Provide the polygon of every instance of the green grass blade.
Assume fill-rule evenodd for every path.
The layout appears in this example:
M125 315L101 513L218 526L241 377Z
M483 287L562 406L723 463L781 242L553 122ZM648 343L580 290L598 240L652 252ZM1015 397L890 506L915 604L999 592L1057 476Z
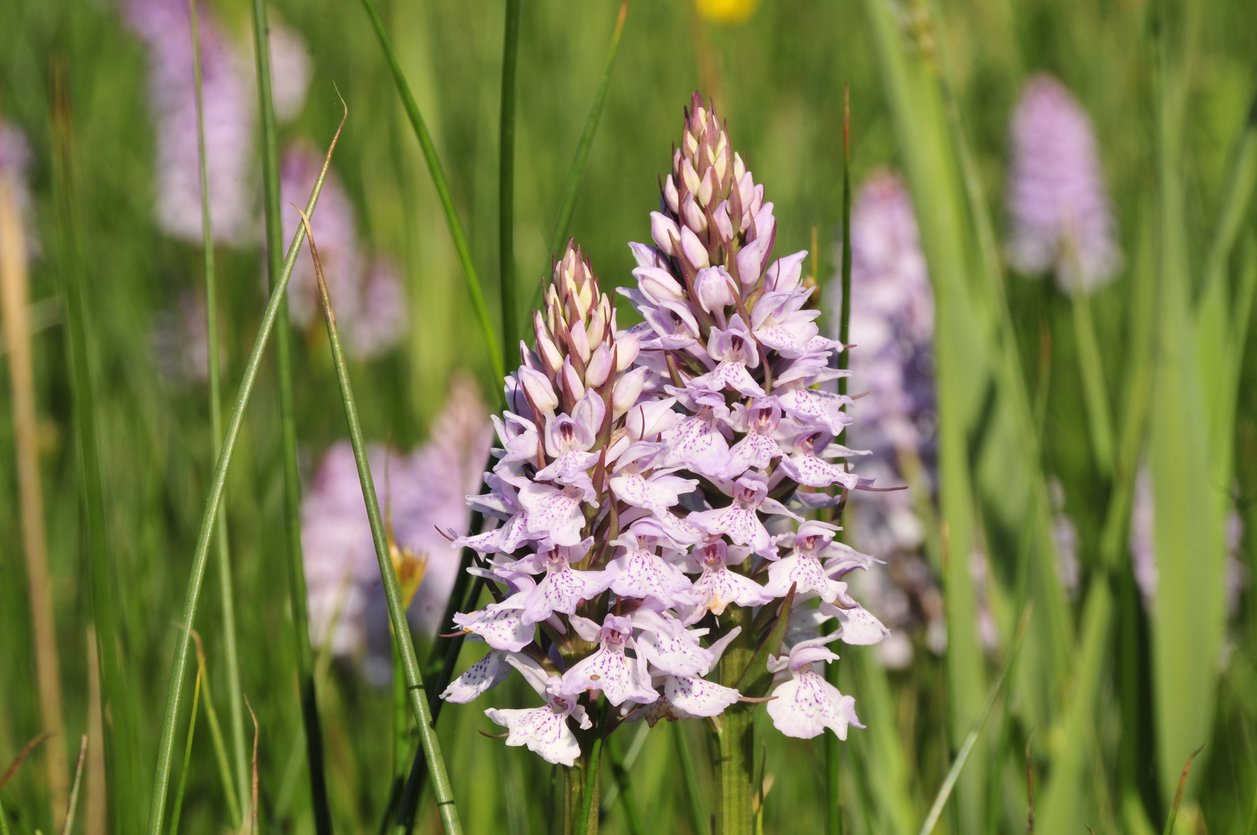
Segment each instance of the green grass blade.
M445 216L464 275L475 313L481 328L495 378L495 384L504 378L506 373L498 336L493 327L481 284L475 269L466 235L453 202L443 169L431 137L401 67L398 57L373 0L361 0L370 19L413 130L419 143Z
M516 73L520 20L520 0L506 0L499 129L499 269L503 339L503 369L514 366L520 338L519 317L514 255L514 215L516 104Z
M276 330L276 356L283 478L283 500L286 538L285 549L292 634L297 664L297 672L315 828L318 835L330 835L332 827L327 795L322 733L314 675L314 654L309 634L306 585L300 530L300 480L297 459L294 398L292 374L291 326L285 294L281 298ZM261 117L265 223L269 286L273 289L277 285L283 265L281 258L282 234L276 122L271 85L267 8L265 0L252 0L252 15L259 107Z
M706 806L690 746L685 729L685 723L675 721L671 726L674 748L682 776L686 799L686 807L693 832L697 835L701 835L707 831L710 825L710 813Z
M550 239L549 253L552 259L557 259L564 249L577 197L582 174L590 152L605 102L629 8L629 0L622 0L608 47L603 72L598 83L593 101L578 142L577 149L565 180L554 229Z
M290 276L306 232L300 227L293 236L278 282L272 292L246 365L243 378L224 438L223 449L218 458L200 526L182 614L178 628L156 765L148 825L149 835L159 835L165 813L173 755L174 742L184 690L191 635L207 563L209 546L243 419L254 387L263 356L279 313ZM312 212L317 205L331 157L344 123L342 119L307 204L307 211Z
M1155 719L1160 790L1164 803L1173 799L1181 765L1192 751L1208 740L1216 706L1216 683L1225 630L1225 547L1223 533L1229 475L1217 469L1215 456L1229 445L1229 430L1221 437L1211 421L1206 396L1212 394L1201 371L1203 359L1212 358L1205 322L1192 315L1192 262L1186 239L1187 208L1182 141L1189 97L1187 69L1199 26L1200 11L1188 6L1181 9L1187 20L1161 20L1157 147L1159 204L1159 272L1157 389L1173 396L1160 399L1151 416L1150 463L1155 511L1154 538L1159 577L1151 621ZM1172 57L1167 40L1173 34L1182 38L1181 55Z
M363 436L333 309L313 236L309 234L309 220L303 212L302 219L306 229L343 404L388 607L395 646L401 658L409 698L419 730L420 741L432 778L432 784L444 830L449 835L462 831L440 747L432 722L425 690L415 651L399 586L390 555L386 533L380 511Z
M60 288L65 297L67 326L64 331L69 368L76 458L85 531L86 564L101 676L101 711L112 720L104 724L110 817L113 831L132 832L140 831L139 808L143 794L140 756L138 752L138 703L123 671L121 622L115 608L117 593L116 561L108 545L104 506L104 481L101 468L95 373L92 366L94 349L87 327L88 274L78 232L83 227L78 215L80 204L75 185L70 102L63 65L54 65L53 135L55 146L53 181L58 217L58 269Z
M208 175L204 115L203 86L197 1L189 0L188 4L191 28L199 176L201 196L202 246L206 311L212 454L216 460L222 448L222 416L219 371L219 349L217 323L217 300L212 222L209 203L210 187ZM215 560L218 572L222 626L223 653L228 683L228 705L237 787L243 796L247 774L242 694L235 611L235 594L225 512L218 514L215 538ZM195 726L195 711L190 725ZM243 819L233 821L240 827Z
M181 772L172 805L170 832L179 833L179 825L190 767L199 707L204 667L199 667L194 683L191 707ZM232 815L237 821L238 817Z
M849 88L844 91L844 109L842 153L843 157L841 194L842 212L841 299L839 327L839 341L845 346L849 341L852 304L852 270L853 260L851 236L850 119L850 96ZM835 734L824 734L826 794L826 832L830 835L842 835L842 822L840 782L843 746ZM827 682L837 687L840 669L834 664L826 664L825 675ZM849 350L842 350L837 356L840 371L847 371L849 364ZM849 381L845 375L838 378L838 394L846 396Z
M203 698L204 709L216 762L228 809L233 820L243 821L243 812L237 797L229 758L219 719L212 695L211 681L203 645L198 633L193 631L193 639L196 645L197 678ZM195 719L196 713L195 705L190 715ZM171 826L171 832L177 832L177 827Z
M624 812L627 830L632 835L644 835L645 831L632 782L623 758L620 754L613 740L609 738L606 743L608 759L618 790L617 796Z
M1027 609L1023 614L1014 644L1010 648L1005 664L990 689L973 726L966 735L954 761L951 766L920 829L920 835L929 835L937 825L954 788L1003 689L1004 684L1017 658L1030 623L1031 610Z

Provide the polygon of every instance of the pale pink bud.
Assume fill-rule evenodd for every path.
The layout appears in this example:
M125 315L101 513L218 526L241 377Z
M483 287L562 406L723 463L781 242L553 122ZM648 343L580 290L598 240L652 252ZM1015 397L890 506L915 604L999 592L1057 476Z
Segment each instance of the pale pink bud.
M688 194L685 198L682 206L682 210L685 223L690 228L699 233L705 232L707 228L707 220L704 213L697 203L693 194Z
M726 307L734 303L734 296L732 290L733 281L725 268L719 267L709 267L699 271L694 282L700 304L704 310L710 313L721 311Z
M701 269L710 265L709 256L706 248L698 238L694 231L687 227L683 227L681 231L681 247L684 259L696 270Z
M676 185L672 175L668 175L665 182L663 193L665 204L670 211L675 214L679 213L679 196Z
M573 404L584 396L585 387L579 375L571 363L570 359L565 359L560 376L560 380L564 396L564 402Z
M521 367L517 373L529 400L542 413L552 412L558 406L558 399L549 379L540 371L526 367Z
M677 254L674 247L674 242L679 241L681 236L679 229L676 222L659 212L651 212L651 231L652 239L662 252L668 255L673 256Z
M616 372L623 372L632 365L637 358L640 350L640 340L637 334L630 332L625 332L617 336L615 345L616 363Z
M637 367L622 376L615 384L612 397L613 413L613 418L617 419L633 408L640 396L646 380L647 371L646 367Z
M602 386L608 378L613 368L613 360L612 351L607 344L600 344L591 357L585 372L585 383L587 387L596 388Z

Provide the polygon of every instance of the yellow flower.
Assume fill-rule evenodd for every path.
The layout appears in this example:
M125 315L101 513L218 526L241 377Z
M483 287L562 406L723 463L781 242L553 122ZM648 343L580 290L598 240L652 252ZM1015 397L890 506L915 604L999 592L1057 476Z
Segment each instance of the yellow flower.
M737 24L742 23L749 19L758 6L758 0L696 0L696 6L699 13L706 20L717 23L728 24Z

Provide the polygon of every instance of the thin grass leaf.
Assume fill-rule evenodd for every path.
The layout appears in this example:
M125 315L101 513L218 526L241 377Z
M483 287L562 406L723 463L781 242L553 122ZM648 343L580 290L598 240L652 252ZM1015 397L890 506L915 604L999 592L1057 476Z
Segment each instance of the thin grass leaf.
M506 0L499 128L499 268L501 315L503 330L503 369L514 365L520 330L514 255L514 216L516 101L516 73L520 20L520 0Z
M848 86L844 91L842 147L842 181L841 194L842 216L841 295L839 329L839 341L845 346L850 342L850 325L852 305L852 272L853 260L851 234L851 140L850 91ZM830 835L841 835L843 829L841 806L841 763L844 752L837 735L825 734L824 749L825 753L826 809L826 832ZM836 665L828 663L825 667L825 680L836 688L840 671ZM846 372L849 366L849 350L842 350L837 355L839 370ZM848 379L845 375L838 377L838 391L841 397L847 395Z
M681 772L686 798L686 807L693 832L697 835L707 832L709 827L710 813L706 808L693 758L685 732L685 722L672 722L671 729L674 749Z
M104 508L104 483L100 460L99 434L92 358L95 353L87 328L88 276L77 230L84 228L77 214L81 204L75 189L73 134L65 65L59 61L53 63L53 137L55 153L52 171L57 210L59 291L64 295L67 326L64 330L65 355L68 359L77 478L80 486L80 510L83 520L87 578L101 677L101 711L112 719L105 725L104 748L109 782L111 830L121 832L140 831L141 761L137 753L138 703L133 697L122 667L122 627L114 606L117 600L116 561L108 548Z
M1162 17L1157 47L1159 56L1156 142L1159 225L1156 388L1174 396L1160 399L1151 414L1150 461L1155 512L1154 543L1159 577L1151 619L1155 719L1160 795L1168 805L1180 777L1176 766L1210 736L1216 705L1216 684L1225 630L1225 546L1223 533L1230 478L1230 426L1221 432L1221 412L1206 400L1219 389L1205 368L1224 361L1209 330L1226 325L1205 315L1193 316L1191 256L1186 238L1187 202L1184 168L1183 133L1189 99L1190 64L1201 23L1202 11L1189 5L1181 8L1183 19L1169 20L1167 3L1156 11ZM1167 41L1173 33L1183 39L1175 55ZM1192 622L1190 633L1181 626Z
M195 680L183 760L179 781L172 804L170 832L179 833L179 825L190 767L193 744L195 736L204 669L203 665L199 665ZM238 807L232 807L233 819L238 821Z
M74 776L71 786L64 818L64 824L62 828L62 835L70 835L76 815L78 801L86 759L88 743L87 735L82 735L80 749Z
M1005 682L1017 658L1030 623L1032 610L1028 609L1023 613L1014 644L1011 647L1003 667L988 693L982 708L973 726L966 736L950 768L920 829L920 835L929 835L937 825L944 809L978 739L1001 693Z
M433 727L426 694L413 644L397 578L391 561L386 533L380 511L365 445L332 304L314 239L309 229L309 217L301 211L302 223L305 227L347 422L388 607L395 646L402 661L408 693L428 767L433 777L432 784L443 827L447 835L462 832L439 741Z
M1081 291L1074 294L1071 303L1080 374L1083 385L1084 402L1096 464L1102 476L1111 477L1114 457L1113 423L1099 344L1091 311L1089 295Z
M202 70L197 0L188 0L193 60L199 182L201 196L202 242L207 334L212 453L216 460L222 448L222 414L219 372L219 349L217 319L217 297L205 130ZM235 592L225 512L218 515L215 538L215 560L218 571L223 651L228 683L228 707L236 774L242 789L245 776L245 750L242 693L235 610ZM189 742L195 722L195 709L189 732ZM238 826L243 822L237 817L233 822ZM186 773L179 784L181 793ZM172 823L172 831L179 831ZM177 824L177 815L171 817Z
M283 501L285 525L285 551L292 636L295 652L315 830L320 835L330 835L332 828L327 792L322 734L314 676L314 654L309 634L307 593L300 530L301 483L298 469L292 368L291 325L286 294L281 301L276 330L276 356L283 481ZM264 201L268 279L272 291L277 284L283 265L281 260L282 234L276 121L271 84L267 9L265 0L253 0L251 6L259 106L261 116Z
M1163 831L1163 835L1172 835L1179 808L1187 785L1188 778L1193 762L1204 746L1200 746L1188 757L1181 770L1177 787L1174 797Z
M157 835L161 832L168 792L174 741L183 695L192 630L206 568L210 541L245 412L251 397L263 356L280 310L291 273L306 233L303 227L294 233L278 282L272 292L246 365L239 393L228 424L222 451L218 459L202 519L178 631L156 764L148 825L149 835ZM314 185L307 207L308 212L315 211L330 161L344 124L344 115L330 145L320 174Z
M605 102L629 8L629 0L621 0L619 9L606 54L603 72L598 82L594 98L581 133L573 160L565 180L555 224L550 240L549 253L552 259L559 258L565 245L582 177ZM544 280L539 286L538 295L544 285Z
M616 797L619 801L625 816L626 827L630 835L645 835L645 829L627 768L614 742L609 738L606 743L608 757L617 790Z
M220 722L212 697L211 683L203 644L199 633L193 630L192 636L196 646L197 679L200 689L204 694L204 706L216 762L228 807L233 820L242 821L242 811L236 794L236 790ZM195 698L194 694L194 705L191 715L196 717ZM172 826L171 831L177 831L177 827Z
M11 835L8 821L8 817L4 807L2 799L0 799L0 835Z
M251 810L250 833L254 835L259 831L259 789L260 785L258 763L258 754L260 735L259 723L255 712L251 704L248 704L248 710L253 726L253 734L252 751L250 764L251 782Z
M372 0L362 0L363 6L371 21L411 126L420 145L452 237L477 319L480 325L494 375L495 384L506 376L500 343L490 317L481 283L475 269L466 235L454 204L438 154L402 69L394 47L385 29L384 24Z

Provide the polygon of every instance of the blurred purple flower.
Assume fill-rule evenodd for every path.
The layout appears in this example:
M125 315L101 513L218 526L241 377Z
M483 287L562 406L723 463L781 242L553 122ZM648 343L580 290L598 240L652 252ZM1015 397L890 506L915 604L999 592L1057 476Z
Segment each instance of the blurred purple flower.
M1132 506L1129 542L1134 577L1145 607L1151 611L1155 602L1159 576L1155 546L1155 527L1156 513L1152 478L1148 467L1144 466L1137 472ZM1244 524L1238 513L1231 509L1225 521L1225 542L1228 553L1225 571L1227 610L1231 616L1237 611L1241 592L1247 584L1247 573L1240 555Z
M461 378L454 383L449 400L432 427L429 441L408 455L397 454L380 445L370 445L368 453L382 512L387 516L396 546L426 560L425 573L409 609L413 624L430 635L435 632L458 571L459 555L451 550L443 532L466 533L469 515L464 496L476 489L488 451L492 432L486 411L471 381ZM352 448L347 441L340 441L326 452L302 500L302 538L309 603L311 639L318 647L326 643L337 657L366 655L371 680L385 680L390 666L387 611Z
M147 45L150 58L149 103L156 125L156 213L159 226L171 236L192 242L202 241L201 197L191 25L188 4L182 0L126 0L125 21ZM208 7L198 9L203 86L206 158L210 192L209 204L215 242L239 247L255 239L255 179L252 175L255 104L253 86Z
M404 289L394 266L384 258L371 259L364 255L358 236L354 207L334 171L329 171L317 208L311 223L326 281L348 352L354 357L366 359L380 354L397 344L405 329L407 321ZM288 148L283 155L280 168L281 205L289 208L284 213L284 238L290 239L301 221L291 205L304 205L323 163L323 154L304 143ZM316 326L322 321L314 265L308 253L302 253L296 262L288 290L291 317L302 329Z
M1113 277L1123 260L1116 242L1113 213L1104 183L1095 138L1088 115L1059 81L1045 74L1030 79L1016 108L1011 125L1012 157L1007 196L1011 227L1007 251L1013 268L1032 276L1053 272L1061 289L1071 294L1078 290L1089 293Z
M850 427L852 445L871 451L861 462L861 473L883 488L902 485L909 470L921 479L921 489L933 491L935 457L934 301L910 196L898 174L883 169L872 174L861 187L852 208L851 388L859 395L853 407L858 420ZM926 535L913 495L907 490L856 493L850 499L848 527L859 549L887 558L886 571L867 573L854 581L873 610L883 617L894 632L878 652L884 663L895 668L906 666L912 658L911 634L923 631L926 644L935 652L944 649L946 632L941 596L934 576L920 554ZM832 305L834 330L840 314L841 295L837 293Z
M30 146L24 133L15 125L0 119L0 179L8 181L18 214L25 228L26 256L29 261L40 254L40 246L33 229L33 207L29 181L32 158Z

